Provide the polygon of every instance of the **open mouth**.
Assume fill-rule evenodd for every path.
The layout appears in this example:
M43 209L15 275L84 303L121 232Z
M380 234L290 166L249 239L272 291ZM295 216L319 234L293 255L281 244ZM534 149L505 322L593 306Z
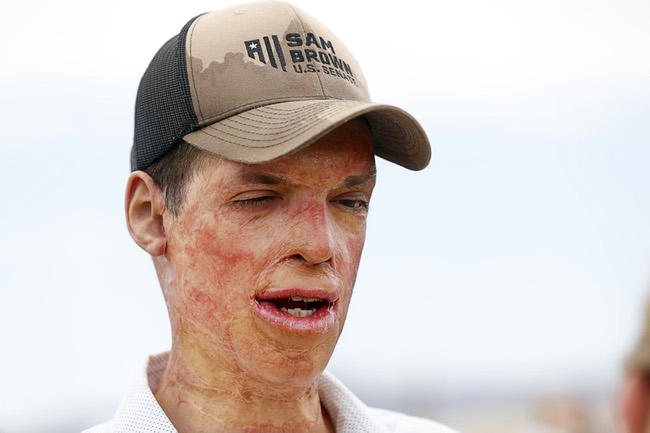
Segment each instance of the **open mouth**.
M301 296L295 293L281 293L277 291L273 293L266 293L254 299L252 308L265 320L274 325L297 330L320 332L326 331L334 325L337 314L337 297L323 293L324 297L315 297L316 293L305 296Z
M302 318L311 316L322 307L332 308L333 304L325 300L314 298L304 298L299 296L295 296L290 298L269 300L270 302L275 305L278 309L295 317Z

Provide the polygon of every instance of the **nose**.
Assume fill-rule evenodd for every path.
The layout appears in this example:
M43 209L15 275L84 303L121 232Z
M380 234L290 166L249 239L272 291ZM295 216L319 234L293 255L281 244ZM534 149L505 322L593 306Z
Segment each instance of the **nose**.
M334 256L335 230L334 223L328 214L327 205L313 202L306 205L300 212L295 215L290 236L294 248L292 257L297 259L309 265L317 265L331 262Z

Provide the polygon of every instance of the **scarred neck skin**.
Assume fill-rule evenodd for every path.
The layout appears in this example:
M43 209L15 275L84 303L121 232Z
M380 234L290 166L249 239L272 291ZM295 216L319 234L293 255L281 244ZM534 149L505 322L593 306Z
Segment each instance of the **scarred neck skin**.
M327 413L320 403L317 378L309 387L296 386L286 387L253 379L243 380L224 371L214 370L212 377L207 378L201 366L206 360L180 356L172 351L167 368L158 387L154 393L157 400L179 433L218 432L306 432L331 433L335 431ZM196 373L201 370L200 376Z

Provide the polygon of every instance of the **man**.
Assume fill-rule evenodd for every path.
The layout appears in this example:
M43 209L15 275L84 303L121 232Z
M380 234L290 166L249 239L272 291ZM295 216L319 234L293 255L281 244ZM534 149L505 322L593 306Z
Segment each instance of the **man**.
M172 328L172 351L150 358L147 368L120 406L114 419L89 431L124 432L149 431L172 432L450 432L435 422L366 407L325 369L343 327L364 242L368 206L375 183L374 154L411 169L420 170L430 162L430 148L425 133L411 116L395 107L371 103L360 67L342 43L316 19L284 2L264 2L233 7L194 18L157 53L143 77L138 91L131 175L128 180L125 203L128 229L135 242L152 256L168 309Z
M650 432L650 303L647 304L646 311L645 322L640 338L629 357L627 363L627 369L622 390L619 401L620 407L620 414L627 433L646 433Z

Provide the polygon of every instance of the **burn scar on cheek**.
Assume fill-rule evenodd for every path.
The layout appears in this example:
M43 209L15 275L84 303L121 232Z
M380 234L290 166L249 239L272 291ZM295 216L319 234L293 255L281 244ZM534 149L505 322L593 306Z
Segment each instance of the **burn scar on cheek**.
M226 338L228 323L236 319L239 314L248 308L247 280L239 281L233 278L234 271L248 261L239 254L222 254L206 246L206 248L198 248L201 252L193 262L193 266L189 267L181 276L180 284L184 293L182 300L182 314L186 317L191 318L195 325L209 334L211 338Z

